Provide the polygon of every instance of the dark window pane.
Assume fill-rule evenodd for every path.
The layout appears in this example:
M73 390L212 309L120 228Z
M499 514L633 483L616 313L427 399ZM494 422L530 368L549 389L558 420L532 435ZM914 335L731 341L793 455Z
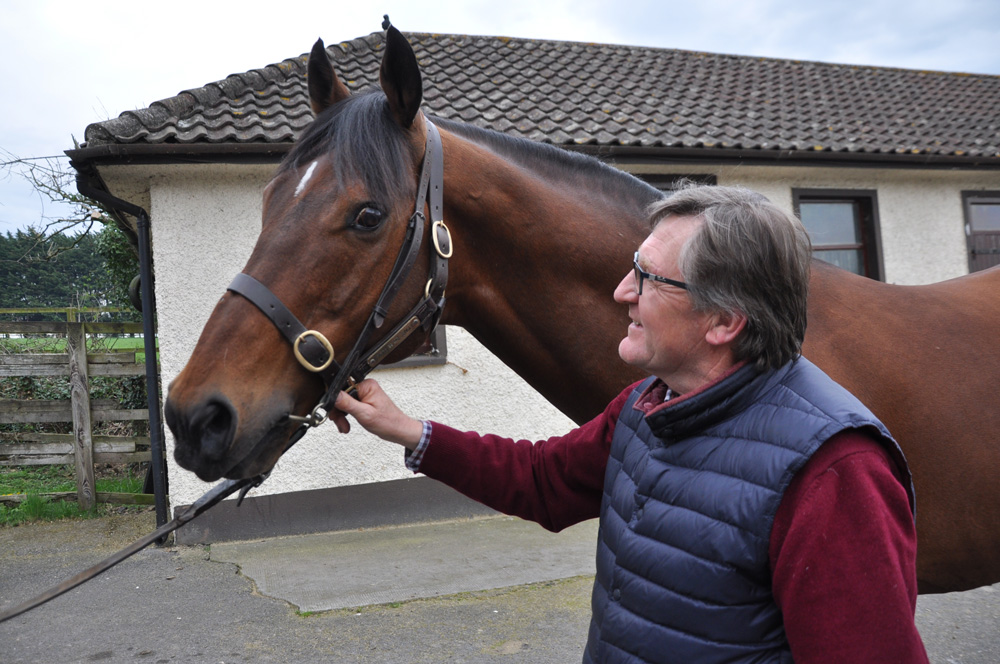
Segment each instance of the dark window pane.
M796 211L810 236L816 258L869 278L882 279L878 241L877 201L875 191L857 190L817 190L793 190L793 200Z
M855 204L849 201L841 202L814 202L800 201L800 217L814 244L818 246L827 245L855 244L860 242L859 235L859 222Z
M861 266L861 252L858 250L818 250L814 252L814 256L819 259L851 272L861 275L865 274Z

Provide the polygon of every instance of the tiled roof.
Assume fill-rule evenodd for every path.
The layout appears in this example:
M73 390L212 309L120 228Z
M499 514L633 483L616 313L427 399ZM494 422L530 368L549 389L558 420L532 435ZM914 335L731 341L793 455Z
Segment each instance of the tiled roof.
M552 144L710 150L801 151L899 156L947 157L1000 163L1000 76L843 65L652 48L507 38L407 33L423 73L425 110L437 115ZM278 144L292 142L312 120L305 85L306 55L197 88L86 128L87 147L109 144ZM376 33L327 48L339 76L352 91L376 85L384 35Z

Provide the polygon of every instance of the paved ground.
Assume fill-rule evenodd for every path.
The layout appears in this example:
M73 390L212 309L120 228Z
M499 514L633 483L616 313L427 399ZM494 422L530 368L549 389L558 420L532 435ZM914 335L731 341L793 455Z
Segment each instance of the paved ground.
M218 664L256 662L393 664L399 662L542 663L579 661L589 618L589 595L593 569L594 524L584 524L554 537L533 525L504 518L475 520L194 547L149 548L102 576L36 610L0 625L0 662L7 664L116 662ZM0 610L11 607L104 558L154 527L152 513L0 529ZM920 598L918 624L934 664L994 664L1000 661L1000 585L963 593Z

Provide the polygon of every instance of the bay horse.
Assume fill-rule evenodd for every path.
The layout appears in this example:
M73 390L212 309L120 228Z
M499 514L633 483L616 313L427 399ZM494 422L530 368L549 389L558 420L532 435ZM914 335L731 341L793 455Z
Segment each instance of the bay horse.
M579 423L594 417L626 386L642 376L619 359L616 348L629 323L626 310L610 297L648 230L645 211L661 192L593 158L435 117L443 153L443 211L450 232L445 240L433 237L429 224L413 230L414 204L432 122L420 109L423 85L411 45L390 26L380 74L381 89L352 95L338 78L319 40L308 61L308 87L316 117L264 190L262 232L244 269L311 330L319 331L337 356L370 328L365 325L410 233L423 242L412 271L383 315L391 328L422 298L440 240L449 246L447 297L440 323L462 326L563 412ZM927 286L892 286L814 261L804 354L868 405L897 437L911 465L917 496L918 576L921 593L962 590L1000 581L1000 485L993 476L1000 467L1000 347L1000 268ZM216 305L185 368L170 385L164 413L176 439L175 460L205 480L248 477L271 469L327 387L294 357L298 352L256 304L230 291ZM388 355L389 362L407 356L428 337L426 323Z

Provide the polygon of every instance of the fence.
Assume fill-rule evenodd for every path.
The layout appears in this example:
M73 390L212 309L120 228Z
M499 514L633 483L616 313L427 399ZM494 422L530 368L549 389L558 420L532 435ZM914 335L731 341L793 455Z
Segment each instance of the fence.
M0 315L12 316L15 320L19 317L34 317L37 321L40 314L44 320L65 317L66 322L82 322L91 317L99 318L121 313L121 309L110 307L34 307L30 308L0 308Z
M39 334L65 335L65 353L22 353L0 354L0 379L22 376L44 377L69 376L70 400L39 400L0 399L0 424L15 424L72 422L72 434L0 432L0 465L75 464L77 485L76 497L81 508L88 509L96 502L133 503L153 504L153 496L141 494L96 493L94 463L130 463L150 460L149 436L93 435L94 422L148 420L148 409L121 409L115 401L90 399L90 378L96 376L145 376L145 365L136 363L135 349L124 352L87 353L87 334L117 335L142 333L142 323L22 322L0 322L0 333L20 337ZM60 497L73 497L71 493Z

